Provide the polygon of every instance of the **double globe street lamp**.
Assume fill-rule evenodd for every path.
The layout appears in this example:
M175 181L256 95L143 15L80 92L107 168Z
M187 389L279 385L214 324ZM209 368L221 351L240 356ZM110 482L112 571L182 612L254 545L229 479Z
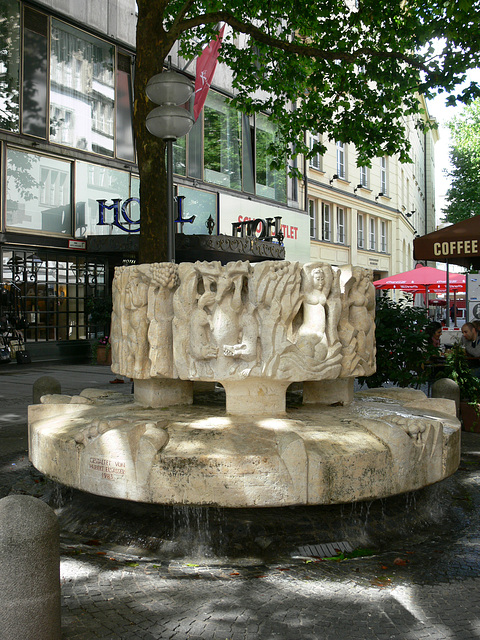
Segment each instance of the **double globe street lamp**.
M168 70L152 77L148 82L146 88L146 94L151 101L159 105L148 114L146 120L146 127L151 134L166 141L167 165L167 260L175 263L175 237L173 179L173 142L188 133L194 124L194 119L190 112L182 106L188 102L194 91L194 87L188 78L176 72Z

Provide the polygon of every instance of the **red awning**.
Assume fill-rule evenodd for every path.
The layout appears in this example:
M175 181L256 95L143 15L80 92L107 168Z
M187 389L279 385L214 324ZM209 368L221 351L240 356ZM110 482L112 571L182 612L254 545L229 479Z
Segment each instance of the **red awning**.
M433 268L420 266L410 271L391 276L378 280L373 283L377 289L399 289L405 291L416 293L433 292L446 292L446 271ZM454 273L450 273L449 278L449 290L465 292L466 286L466 279L465 275Z

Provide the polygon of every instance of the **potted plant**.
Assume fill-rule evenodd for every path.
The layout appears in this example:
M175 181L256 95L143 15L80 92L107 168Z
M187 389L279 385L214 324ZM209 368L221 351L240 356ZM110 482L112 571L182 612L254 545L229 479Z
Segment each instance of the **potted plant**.
M109 342L109 336L105 336L92 343L92 357L93 361L100 365L111 365L112 361L111 346Z
M465 350L461 343L456 343L452 347L446 354L446 359L444 371L442 375L450 378L458 384L460 391L460 415L464 430L480 433L480 379L474 374L472 369L469 364Z

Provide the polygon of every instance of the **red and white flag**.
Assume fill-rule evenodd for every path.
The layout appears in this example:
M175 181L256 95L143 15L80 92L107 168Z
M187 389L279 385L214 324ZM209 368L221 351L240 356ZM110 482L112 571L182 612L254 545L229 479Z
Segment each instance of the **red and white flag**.
M224 33L225 25L223 25L216 39L212 40L197 59L196 66L195 96L194 101L194 120L196 121L204 105L216 67L219 53Z

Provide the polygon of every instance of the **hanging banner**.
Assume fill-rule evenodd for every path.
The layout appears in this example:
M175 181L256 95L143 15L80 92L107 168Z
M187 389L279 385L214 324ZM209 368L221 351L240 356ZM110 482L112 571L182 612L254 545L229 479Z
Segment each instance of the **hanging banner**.
M207 47L203 51L201 55L197 58L196 71L194 109L194 120L196 121L203 108L213 77L217 63L219 51L220 49L225 27L225 24L220 30L216 39L211 41Z

